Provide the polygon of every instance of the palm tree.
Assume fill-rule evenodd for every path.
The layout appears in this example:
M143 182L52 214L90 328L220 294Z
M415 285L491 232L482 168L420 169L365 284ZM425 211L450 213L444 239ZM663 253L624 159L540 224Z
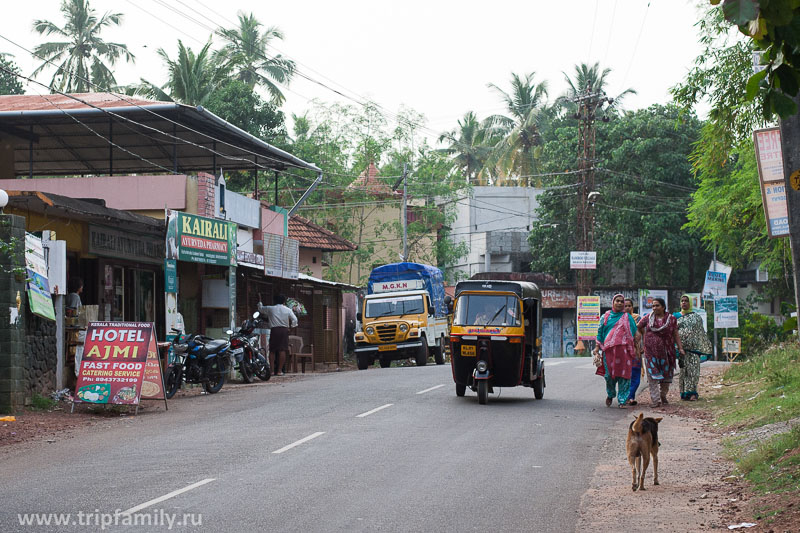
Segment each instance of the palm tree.
M283 34L276 26L271 26L262 31L262 24L251 14L238 13L239 27L231 29L219 28L215 33L225 41L225 45L215 53L215 57L233 71L238 79L245 82L252 88L258 85L264 86L270 94L273 103L279 105L286 99L277 84L288 84L295 72L296 68L294 61L277 54L270 56L266 51L272 40L285 38Z
M568 85L567 92L558 98L556 104L569 112L575 111L576 105L573 101L574 98L585 93L587 90L591 93L600 93L604 94L607 87L607 76L613 71L609 68L600 69L599 61L590 66L585 63L575 65L574 70L573 78L563 72L562 73ZM614 102L609 107L613 109L619 107L625 96L629 94L638 94L634 89L627 88L614 98Z
M175 101L190 105L204 105L213 92L224 82L229 71L215 61L210 50L211 39L196 55L190 48L184 46L181 40L178 40L178 56L176 60L172 60L164 49L160 48L157 52L168 66L169 78L166 84L160 87L144 79L136 92L158 100L167 101Z
M489 87L499 92L510 116L495 115L489 117L484 121L489 135L501 138L494 146L490 167L496 175L495 183L516 183L525 186L529 183L529 179L538 169L538 159L540 155L542 140L540 131L544 121L548 114L547 99L547 82L534 83L535 72L522 76L512 73L511 84L511 91L507 93L490 82Z
M120 25L123 15L119 13L106 13L99 20L87 0L63 0L60 9L66 20L63 28L50 21L35 20L32 28L41 35L55 35L63 37L64 41L42 43L35 48L33 52L45 61L33 72L34 76L53 65L58 65L50 84L51 90L66 92L89 92L95 90L108 90L117 84L112 69L118 59L123 58L128 62L132 62L136 59L124 44L106 42L100 36L102 30L113 25Z
M438 139L440 143L447 142L448 146L437 151L448 155L456 166L461 170L466 178L467 183L475 182L481 184L479 180L479 173L483 168L491 152L491 146L486 144L487 136L487 131L473 112L469 110L463 118L458 120L458 127L452 131L441 134Z

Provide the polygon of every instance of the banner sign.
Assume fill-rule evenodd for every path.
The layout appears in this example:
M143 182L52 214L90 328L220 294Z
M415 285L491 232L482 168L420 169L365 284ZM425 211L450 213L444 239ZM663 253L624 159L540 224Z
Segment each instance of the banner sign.
M715 272L710 270L706 272L705 281L702 293L704 298L711 299L711 300L728 295L727 294L727 275L723 272Z
M231 222L188 214L182 212L170 211L167 218L166 258L182 261L228 266L236 266L237 232L237 225Z
M172 259L164 259L165 290L166 293L178 293L177 260Z
M785 184L780 127L776 127L754 131L754 142L764 209L769 238L783 237L789 235L788 212Z
M160 234L151 238L146 238L127 231L92 225L88 225L88 250L90 254L125 259L145 263L160 264L165 254L164 245Z
M577 331L579 340L592 340L596 339L598 331L600 319L600 298L597 296L577 296Z
M141 388L141 399L156 400L166 400L162 369L157 351L148 351L144 369L144 375Z
M570 251L570 269L596 269L596 251Z
M25 255L27 280L27 289L31 312L44 318L55 320L55 311L49 285L47 264L41 239L31 234L25 233Z
M412 290L420 290L424 288L423 282L420 278L415 280L405 280L389 282L375 282L373 285L373 292L376 293L390 292Z
M726 296L715 299L714 304L714 327L718 329L725 328L739 328L738 313L738 296Z
M640 289L639 292L639 306L638 313L642 316L651 312L652 312L652 303L655 298L662 298L666 304L665 312L669 312L668 290L662 290Z
M84 351L80 366L76 387L75 401L99 404L109 404L137 405L141 396L147 358L152 351L160 373L154 328L152 323L103 322L90 322L87 329Z
M699 309L695 308L694 313L700 316L702 320L703 326L706 333L708 332L708 316L706 311L702 309Z
M701 293L685 293L690 299L691 305L692 303L692 308L696 311L703 308L703 305Z

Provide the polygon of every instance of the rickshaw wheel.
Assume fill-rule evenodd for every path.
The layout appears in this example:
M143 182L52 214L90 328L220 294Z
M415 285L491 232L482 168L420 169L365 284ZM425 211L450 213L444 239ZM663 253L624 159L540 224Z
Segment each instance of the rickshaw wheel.
M488 382L485 380L479 380L477 386L477 392L479 404L483 405L487 404L488 398Z
M467 385L463 384L456 383L455 385L456 391L456 396L461 397L465 396L466 386Z
M535 399L540 400L543 398L544 392L544 370L542 370L542 375L538 378L533 381L532 386L534 393Z

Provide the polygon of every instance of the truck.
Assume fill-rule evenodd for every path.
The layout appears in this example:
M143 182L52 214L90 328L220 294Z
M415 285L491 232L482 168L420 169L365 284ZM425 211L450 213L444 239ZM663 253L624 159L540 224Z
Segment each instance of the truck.
M437 365L445 364L444 356L449 336L448 304L445 299L444 280L441 270L433 266L410 262L401 262L375 267L369 276L366 295L361 302L358 318L361 326L355 335L357 365L359 370L367 369L377 360L382 368L390 367L392 360L415 359L417 366L425 366L431 353Z

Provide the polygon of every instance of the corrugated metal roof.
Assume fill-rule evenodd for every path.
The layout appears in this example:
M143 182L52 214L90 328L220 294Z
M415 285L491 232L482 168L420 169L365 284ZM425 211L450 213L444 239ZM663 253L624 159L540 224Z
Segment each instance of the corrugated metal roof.
M329 251L352 251L358 249L355 244L318 225L303 217L296 215L290 216L288 227L288 234L289 238L297 240L301 247L319 249Z
M141 98L122 95L115 93L74 93L72 98L59 94L37 95L6 95L0 96L0 112L5 111L15 112L60 109L77 109L91 107L87 103L101 108L124 107L140 105L145 106L164 103Z

